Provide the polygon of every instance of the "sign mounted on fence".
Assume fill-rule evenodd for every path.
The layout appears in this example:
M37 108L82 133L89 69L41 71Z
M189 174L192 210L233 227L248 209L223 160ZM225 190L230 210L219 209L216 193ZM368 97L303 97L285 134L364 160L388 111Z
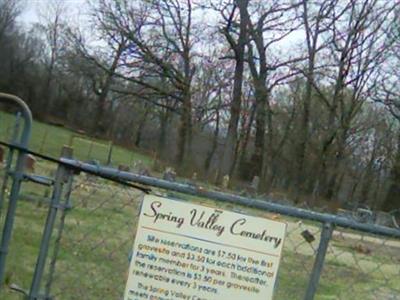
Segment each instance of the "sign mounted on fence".
M143 200L125 292L124 300L155 299L219 300L224 299L242 299L261 300L271 299L278 270L287 224L275 221L189 203L148 195Z

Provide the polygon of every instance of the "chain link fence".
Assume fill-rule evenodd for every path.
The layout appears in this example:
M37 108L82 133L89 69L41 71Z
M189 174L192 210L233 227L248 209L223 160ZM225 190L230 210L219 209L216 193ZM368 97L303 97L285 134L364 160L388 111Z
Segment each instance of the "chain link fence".
M143 193L135 189L101 178L88 174L82 173L74 177L70 195L64 195L64 203L55 224L45 272L41 284L42 295L47 298L58 299L121 299L126 281L133 240L135 236L137 218ZM400 240L387 238L338 227L332 233L315 299L400 299ZM261 211L244 206L215 202L209 199L186 197L187 201L287 222L288 227L276 289L276 299L304 299L318 249L321 233L321 224L270 212ZM22 192L23 212L17 216L15 232L17 248L20 239L25 245L9 257L15 271L10 273L8 282L27 289L33 270L36 251L30 251L39 247L40 236L48 206L48 201L26 197L33 187L28 187ZM164 196L185 199L185 195L167 192ZM26 262L30 262L30 267L21 269L21 258ZM25 273L26 283L21 278L19 272ZM36 194L46 193L44 189Z
M136 218L139 208L141 195L136 191L90 175L83 174L75 178L68 204L69 209L63 212L56 227L57 237L54 243L54 253L49 263L49 272L46 284L46 294L51 295L57 299L99 299L103 298L112 299L119 299L124 288L130 251L135 233Z

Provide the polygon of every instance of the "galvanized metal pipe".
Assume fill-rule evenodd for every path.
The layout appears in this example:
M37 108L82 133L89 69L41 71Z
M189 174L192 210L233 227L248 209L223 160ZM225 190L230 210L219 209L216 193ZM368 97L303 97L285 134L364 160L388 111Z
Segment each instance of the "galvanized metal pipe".
M0 93L0 102L8 103L17 107L18 107L24 121L24 125L19 143L18 144L19 146L24 148L28 148L28 144L30 139L32 124L32 116L31 112L29 108L23 100L18 97L14 95L4 93Z
M1 289L4 281L5 265L9 247L9 243L11 238L17 204L21 183L23 179L23 175L25 160L25 153L19 150L15 169L12 175L13 179L9 200L9 204L1 238L0 249L0 289ZM32 116L30 110L23 100L13 95L0 93L0 102L8 103L17 107L21 113L24 120L24 124L21 136L17 145L27 150L30 137L32 124Z
M40 285L44 270L48 252L50 244L51 237L53 230L60 202L63 190L64 182L67 172L65 166L59 165L55 179L53 195L52 196L48 213L42 237L42 239L34 273L28 299L30 300L34 300L38 298L40 289Z
M309 281L307 289L304 300L313 300L318 286L320 277L323 267L327 250L328 248L329 242L332 236L334 226L330 223L325 223L322 228L319 246L317 252L316 258L314 262L313 269Z
M71 203L70 198L72 191L73 177L71 173L65 188L66 192L64 202L61 206L61 214L60 219L57 230L57 234L55 239L53 253L50 262L49 270L45 286L45 290L44 295L46 299L51 299L50 295L55 273L57 260L61 246L61 241L64 229L65 223L65 217L66 219L68 209L71 207Z
M214 191L207 190L200 186L193 185L182 183L172 182L152 177L122 171L112 168L94 165L71 159L61 159L61 162L74 168L89 172L105 178L123 180L168 190L215 200L220 201L238 204L297 218L310 220L322 223L327 223L360 231L390 237L400 238L400 230L394 228L390 228L373 224L363 224L341 216L317 212L284 205L272 202L267 199L263 200L250 198L237 195Z
M0 193L0 216L1 218L4 203L5 193L8 184L9 174L10 176L9 171L10 172L14 154L14 149L10 148L8 152L7 158L6 161L5 173L3 179L3 181ZM20 122L21 114L18 112L16 116L16 120L14 125L14 129L11 137L11 141L10 142L14 144L16 143L18 138L20 126Z

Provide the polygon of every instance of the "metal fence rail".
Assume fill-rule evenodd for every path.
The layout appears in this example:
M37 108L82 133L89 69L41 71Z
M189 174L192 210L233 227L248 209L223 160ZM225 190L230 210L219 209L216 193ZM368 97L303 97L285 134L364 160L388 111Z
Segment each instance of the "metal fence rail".
M198 203L264 217L282 220L289 224L275 293L275 299L400 299L400 230L393 228L358 222L350 218L287 206L274 202L270 199L259 199L210 190L197 183L179 183L122 171L109 167L95 165L72 159L72 150L65 147L59 160L27 150L27 140L16 140L1 143L7 152L6 162L1 165L0 171L4 177L2 191L4 206L7 212L2 221L2 246L0 254L0 299L18 299L20 291L27 299L120 299L124 289L138 214L143 193L154 193ZM27 153L36 158L35 170L24 170L23 159ZM25 139L29 136L30 121L25 119L24 125ZM18 129L15 125L14 136L19 138ZM20 160L12 159L16 151ZM25 113L23 117L29 119L29 114Z
M13 151L11 148L8 153L7 164L7 168L4 177L4 183L0 201L2 206L4 199L3 201L4 189L6 188L9 172L12 172L13 181L10 188L10 192L7 212L4 223L0 245L0 284L4 281L4 274L6 259L9 249L9 245L13 228L19 193L23 177L23 173L25 158L25 151L19 151L17 157L14 169L12 169ZM25 103L19 98L12 95L0 93L0 99L4 102L11 104L18 107L24 121L24 125L19 139L18 140L19 127L16 122L15 130L12 142L17 143L22 149L27 149L31 133L32 119L31 112Z
M138 183L148 186L174 191L181 193L220 201L233 203L272 212L303 219L345 227L365 232L375 233L391 237L389 236L400 238L400 231L393 228L386 227L370 224L359 223L354 220L336 215L307 210L295 207L287 206L272 202L271 199L258 199L240 196L238 195L209 190L197 185L193 184L178 183L147 176L121 171L117 169L90 164L71 159L61 158L61 162L70 167L106 178L126 181Z

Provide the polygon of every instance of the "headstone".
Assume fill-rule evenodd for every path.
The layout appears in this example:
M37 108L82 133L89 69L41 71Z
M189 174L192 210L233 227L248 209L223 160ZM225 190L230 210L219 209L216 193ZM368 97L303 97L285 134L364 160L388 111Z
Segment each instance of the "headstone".
M130 170L129 166L123 164L119 164L121 165L118 165L118 170L121 171L125 172L129 172Z
M142 168L143 168L143 164L141 160L137 160L136 162L135 160L132 166L132 168L135 173L139 173Z
M259 176L254 176L251 184L251 187L254 192L257 192L258 191L260 179Z
M328 212L333 213L334 213L334 214L338 212L341 207L341 203L339 201L335 200L332 201L327 203L327 208Z
M176 180L176 173L174 169L170 167L167 167L163 175L163 179L168 181L175 182Z
M143 168L140 170L139 170L138 174L144 176L149 176L147 177L151 176L151 174L149 170L150 169L143 167L145 168Z
M354 249L358 252L366 255L370 255L372 251L368 246L361 243L358 243L355 247L354 245Z
M0 147L0 163L3 163L4 159L4 152L5 154L4 148Z
M143 176L151 176L151 174L149 170L143 163L141 160L137 160L139 161L135 161L133 165L133 172Z
M29 154L26 157L25 162L25 166L26 170L31 171L29 172L34 172L35 165L36 161L36 158L33 156Z
M225 175L223 178L222 186L225 190L226 189L229 187L229 183L230 179L229 175Z
M392 216L388 213L379 211L379 212L376 213L376 217L375 224L383 226L392 226L393 224Z

